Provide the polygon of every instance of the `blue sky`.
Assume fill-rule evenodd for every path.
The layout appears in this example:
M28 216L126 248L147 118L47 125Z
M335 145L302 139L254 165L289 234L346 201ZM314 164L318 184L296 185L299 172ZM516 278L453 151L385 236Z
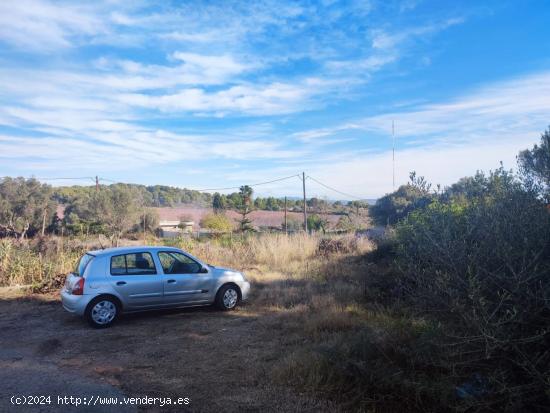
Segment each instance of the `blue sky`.
M480 169L495 169L501 160L506 168L514 168L517 151L532 146L550 123L550 4L546 1L415 1L352 1L158 2L136 1L60 2L36 0L1 1L0 6L0 175L44 178L100 176L116 181L171 185L196 189L226 187L269 180L305 172L327 185L359 197L376 198L392 190L391 123L396 122L396 183L405 183L412 169L435 184L447 185ZM296 178L256 188L261 195L299 195L302 183ZM309 180L308 194L334 199L343 197ZM56 180L53 184L90 182Z

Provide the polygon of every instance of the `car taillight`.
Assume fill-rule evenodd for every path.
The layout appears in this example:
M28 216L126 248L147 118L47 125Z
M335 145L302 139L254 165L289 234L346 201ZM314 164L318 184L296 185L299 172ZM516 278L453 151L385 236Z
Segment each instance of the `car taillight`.
M71 293L73 295L83 295L84 285L85 279L83 278L79 278L73 286Z

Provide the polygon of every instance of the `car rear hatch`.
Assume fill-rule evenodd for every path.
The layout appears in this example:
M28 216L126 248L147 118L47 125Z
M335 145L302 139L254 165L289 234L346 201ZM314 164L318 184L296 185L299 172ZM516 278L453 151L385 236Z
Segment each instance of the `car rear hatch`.
M75 270L67 275L63 289L70 294L76 293L81 295L83 293L83 289L85 274L86 269L90 263L95 257L94 255L88 253L83 255L79 261Z

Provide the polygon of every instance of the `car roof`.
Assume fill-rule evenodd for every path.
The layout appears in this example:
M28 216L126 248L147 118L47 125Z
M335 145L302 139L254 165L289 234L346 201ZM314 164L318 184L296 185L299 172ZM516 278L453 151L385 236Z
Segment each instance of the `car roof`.
M182 251L179 249L174 247L162 246L127 246L123 247L115 247L97 250L88 251L87 254L92 255L97 257L101 256L132 253L139 252L144 252L151 251L149 252L160 251Z

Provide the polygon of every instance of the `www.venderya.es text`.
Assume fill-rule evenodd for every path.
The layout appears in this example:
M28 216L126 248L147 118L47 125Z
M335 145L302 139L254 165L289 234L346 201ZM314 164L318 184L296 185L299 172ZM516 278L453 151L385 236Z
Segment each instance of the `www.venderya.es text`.
M157 406L161 407L168 406L180 406L189 405L192 400L188 397L152 397L148 396L138 397L127 397L105 396L94 395L86 396L60 395L53 396L49 395L13 395L10 399L12 405L17 406L35 406L47 405L70 406L94 406L117 405L142 406Z

